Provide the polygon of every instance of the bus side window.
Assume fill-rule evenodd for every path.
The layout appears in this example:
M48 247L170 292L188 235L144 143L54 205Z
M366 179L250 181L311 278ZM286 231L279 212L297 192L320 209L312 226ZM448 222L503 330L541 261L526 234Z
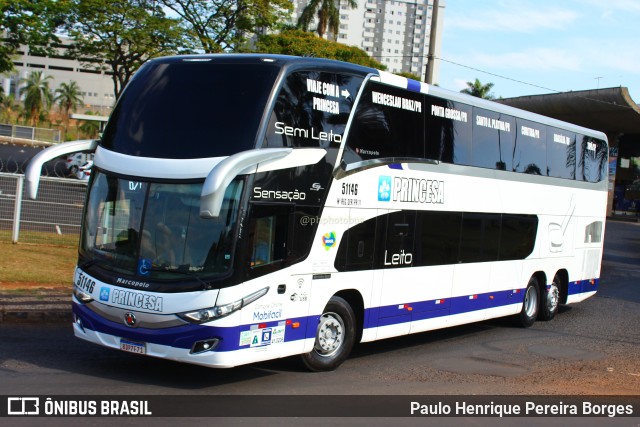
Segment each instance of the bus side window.
M251 268L255 268L270 265L284 261L287 257L287 252L289 232L288 231L289 214L291 210L290 206L262 205L255 204L252 208L252 215L249 226L249 245L247 253L248 259L248 264Z
M607 178L608 145L602 140L585 136L579 136L577 143L578 166L577 170L578 174L577 179L589 182L598 182Z
M383 250L378 252L382 257L382 268L389 268L413 265L414 241L417 211L400 211L387 215L387 221L386 240Z
M347 230L340 242L336 257L335 264L336 269L340 271L348 271L367 270L372 268L374 253L377 224L377 218L373 218L358 224Z
M515 142L515 146L513 152L513 170L521 173L547 176L546 129L538 124L517 117L516 124L518 137Z

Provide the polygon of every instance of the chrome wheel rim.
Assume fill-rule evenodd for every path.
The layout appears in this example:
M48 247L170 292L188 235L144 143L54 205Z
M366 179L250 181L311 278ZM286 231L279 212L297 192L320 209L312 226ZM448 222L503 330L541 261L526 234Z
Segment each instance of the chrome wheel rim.
M536 314L537 306L537 294L534 286L530 286L532 287L528 287L525 296L524 305L525 309L525 313L527 317L532 318Z
M557 283L553 282L550 287L547 294L547 305L548 309L552 314L557 309L559 302L559 288Z
M340 349L344 341L344 332L345 328L344 323L341 317L335 313L326 313L321 316L316 337L315 349L318 354L324 357L330 357L337 353Z

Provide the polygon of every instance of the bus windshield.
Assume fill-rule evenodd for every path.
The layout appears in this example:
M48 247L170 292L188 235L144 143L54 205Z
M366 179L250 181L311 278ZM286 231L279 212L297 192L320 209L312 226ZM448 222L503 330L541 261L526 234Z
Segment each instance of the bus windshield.
M258 128L280 67L270 63L260 63L249 66L235 63L229 59L181 59L172 58L148 62L138 71L121 96L111 116L100 143L102 147L124 154L144 157L177 159L204 158L226 156L255 147Z
M149 279L184 279L185 274L195 273L204 278L226 275L231 268L238 208L244 181L235 179L227 188L220 216L215 219L203 219L198 215L202 183L158 183L133 181L110 176L97 170L90 189L81 244L81 254L88 262L95 263L115 273Z

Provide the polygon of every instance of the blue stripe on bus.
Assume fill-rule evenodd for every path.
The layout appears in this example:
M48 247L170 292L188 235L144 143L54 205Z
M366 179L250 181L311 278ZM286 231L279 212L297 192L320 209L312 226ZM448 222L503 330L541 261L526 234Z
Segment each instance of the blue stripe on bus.
M420 82L416 81L417 80L408 79L407 85L407 89L416 92L420 92L421 90L421 86Z
M486 293L432 300L390 305L376 308L377 316L372 313L368 316L365 314L364 328L372 328L393 325L412 321L429 319L451 315L460 314L518 303L522 303L524 296L524 289L499 291Z
M590 280L583 280L574 282L570 282L568 286L568 295L572 295L584 293L597 291L599 286L600 279L592 279Z
M123 324L110 321L99 316L85 306L73 303L73 313L82 319L83 327L94 331L132 340L186 349L190 349L196 341L214 338L222 339L216 352L232 351L250 347L247 345L240 346L240 335L258 324L223 327L192 324L164 329L131 328ZM431 319L520 303L524 300L524 289L517 289L456 297L376 307L365 309L363 327L365 329L402 324L420 320ZM320 317L320 314L286 320L284 342L291 342L314 337ZM599 279L570 282L568 286L568 295L572 295L597 291ZM276 321L259 323L266 328L278 327L285 319ZM299 327L293 328L294 323L299 323Z
M402 164L398 163L391 163L393 164L389 164L388 166L390 169L403 170Z

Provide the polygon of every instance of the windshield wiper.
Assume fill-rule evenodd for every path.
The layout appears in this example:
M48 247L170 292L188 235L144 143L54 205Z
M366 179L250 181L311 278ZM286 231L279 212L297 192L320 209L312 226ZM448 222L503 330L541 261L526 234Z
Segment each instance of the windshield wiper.
M190 264L184 264L186 265L181 265L177 268L145 266L144 270L149 272L174 273L189 277L194 279L199 282L202 286L203 290L208 290L213 289L212 284L208 283L201 279L198 275L194 273L190 271L189 272Z
M96 258L93 258L78 265L78 268L85 270L95 264L99 262L100 260Z

